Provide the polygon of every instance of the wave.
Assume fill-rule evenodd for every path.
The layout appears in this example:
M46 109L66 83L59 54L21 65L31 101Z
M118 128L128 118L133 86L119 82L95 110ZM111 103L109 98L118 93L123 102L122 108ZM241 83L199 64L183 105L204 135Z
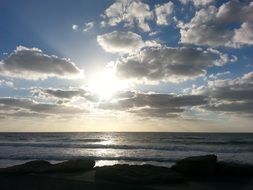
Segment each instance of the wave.
M159 162L171 162L173 163L179 160L179 159L172 158L168 158L146 157L128 157L124 156L114 157L87 156L80 156L76 155L76 156L73 155L69 156L65 155L57 156L37 156L33 155L35 156L17 156L13 157L7 156L0 156L0 160L49 160L60 161L72 159L82 159L87 160L89 159L97 161L100 160L119 161L130 161L132 162L136 161L141 162L152 162L150 161Z
M120 150L118 149L125 150L138 150L169 151L181 151L185 152L190 151L213 152L218 153L230 153L249 152L253 152L253 148L251 147L241 147L238 149L234 147L230 148L226 147L219 147L219 149L216 148L218 147L212 147L208 146L208 147L199 146L199 147L179 145L160 146L150 145L119 145L111 144L107 145L99 144L87 144L65 143L27 143L6 142L2 142L1 144L0 142L0 147L6 146L11 147L27 147L48 148L65 148L96 149L113 149Z

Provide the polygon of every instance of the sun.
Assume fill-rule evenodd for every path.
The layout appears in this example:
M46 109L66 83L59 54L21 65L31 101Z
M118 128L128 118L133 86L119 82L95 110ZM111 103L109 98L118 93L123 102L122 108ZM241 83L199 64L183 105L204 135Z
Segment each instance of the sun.
M111 69L104 69L104 70L94 73L93 77L92 75L88 83L88 89L93 93L99 96L100 99L108 99L112 98L115 93L119 91L123 90L127 88L127 86L126 82L123 81L118 79L115 74L115 72Z

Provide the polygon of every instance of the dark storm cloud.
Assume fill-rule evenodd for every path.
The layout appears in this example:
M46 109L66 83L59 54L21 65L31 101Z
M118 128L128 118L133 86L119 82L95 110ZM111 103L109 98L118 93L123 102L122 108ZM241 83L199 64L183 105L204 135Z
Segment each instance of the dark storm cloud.
M0 75L19 78L36 80L39 79L44 79L49 77L70 78L74 78L82 76L82 72L74 63L67 59L61 59L54 55L50 56L43 53L40 49L34 48L27 48L22 46L18 46L15 51L6 58L0 62Z

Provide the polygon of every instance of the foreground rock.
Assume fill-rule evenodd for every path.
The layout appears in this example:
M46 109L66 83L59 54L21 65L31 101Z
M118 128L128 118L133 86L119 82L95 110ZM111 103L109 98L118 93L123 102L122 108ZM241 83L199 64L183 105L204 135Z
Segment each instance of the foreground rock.
M199 156L189 157L183 159L179 161L174 165L173 164L172 169L176 171L185 175L196 176L210 176L216 173L217 171L217 156L215 155L207 155L203 156Z
M84 189L89 190L109 190L113 189L128 190L165 190L169 189L174 190L211 190L209 189L222 190L226 189L233 190L249 190L253 189L253 166L235 163L217 162L217 157L214 155L206 155L186 158L179 161L171 168L161 167L149 165L118 165L99 167L94 167L95 162L91 160L72 160L56 164L52 164L46 161L34 161L19 165L6 168L0 169L0 189L7 190L67 190L80 190Z
M100 167L96 168L96 173L95 178L98 182L100 180L108 181L112 181L117 183L134 184L148 184L161 183L165 184L172 183L176 183L184 181L184 178L178 173L168 168L149 165L116 165L112 166L108 166Z
M219 176L234 176L245 177L249 176L253 177L253 167L252 165L244 164L233 163L223 162L218 162L217 172Z
M37 160L35 161L31 161L24 164L14 166L0 169L0 174L15 174L34 173L40 173L59 172L72 172L83 171L93 169L95 162L94 160L71 160L55 164L51 164L50 162L46 161Z
M71 172L84 171L93 169L93 168L95 165L95 161L93 160L68 160L70 161L63 162L56 164L53 165L44 171L45 172Z

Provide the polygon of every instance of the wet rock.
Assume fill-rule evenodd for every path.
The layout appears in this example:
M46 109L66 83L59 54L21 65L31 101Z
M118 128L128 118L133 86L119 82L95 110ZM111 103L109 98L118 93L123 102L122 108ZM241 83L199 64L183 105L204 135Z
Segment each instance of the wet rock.
M122 164L124 165L105 166L96 168L96 173L95 177L96 181L102 180L105 181L110 181L118 183L131 184L138 184L171 183L178 183L184 181L184 178L178 173L168 168L149 165L130 165Z
M209 176L215 174L215 173L217 170L217 156L215 155L206 155L204 156L200 156L188 157L183 159L179 161L174 165L173 164L172 169L176 171L185 175L201 176Z

